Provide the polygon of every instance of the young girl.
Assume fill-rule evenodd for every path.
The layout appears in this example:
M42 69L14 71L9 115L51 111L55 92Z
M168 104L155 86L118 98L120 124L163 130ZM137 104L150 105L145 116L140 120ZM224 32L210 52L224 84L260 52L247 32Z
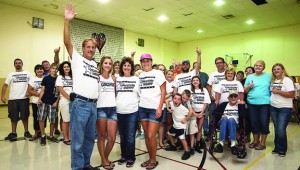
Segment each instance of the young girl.
M30 140L31 141L33 141L37 139L40 135L40 130L38 118L38 99L41 89L42 86L41 85L42 80L44 77L44 70L43 66L38 64L39 65L36 65L34 69L36 76L37 77L34 77L29 80L28 88L28 92L32 97L32 102L33 120L33 124L35 132L35 133Z
M99 95L97 102L97 121L96 125L98 134L98 140L97 142L98 148L101 158L102 167L105 169L113 169L114 165L108 158L111 151L114 145L117 131L117 115L116 110L115 87L115 77L111 75L112 67L112 61L111 57L103 56L100 61L99 67L100 67ZM106 135L108 140L106 144L105 143Z
M197 119L198 130L195 149L197 152L201 153L201 150L199 149L203 149L203 146L200 147L200 141L201 143L205 142L202 140L202 126L204 121L205 111L207 107L207 105L211 103L210 97L208 92L206 88L204 88L202 84L199 76L195 76L193 77L192 78L192 83L191 87L192 95L192 107L195 113L196 113L195 116Z
M59 110L60 110L63 122L62 123L62 131L64 134L64 139L63 143L67 145L70 145L70 111L69 113L70 94L73 90L73 83L72 76L71 63L67 61L64 62L59 65L59 71L60 75L57 77L56 86L57 86L60 93Z
M113 64L113 68L112 75L117 78L118 76L119 78L120 70L120 61L115 61Z

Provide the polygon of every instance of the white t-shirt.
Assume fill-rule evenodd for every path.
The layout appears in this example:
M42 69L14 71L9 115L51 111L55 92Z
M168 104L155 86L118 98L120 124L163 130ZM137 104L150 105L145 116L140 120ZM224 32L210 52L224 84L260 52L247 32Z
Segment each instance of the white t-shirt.
M32 74L26 71L22 71L20 72L12 72L8 74L6 80L5 79L5 84L10 85L9 100L24 99L28 98L27 91L29 81L32 77Z
M98 97L98 89L99 73L97 69L97 65L95 61L91 60L88 60L82 56L73 48L72 60L71 62L72 66L73 82L73 92L87 98L93 99L97 99Z
M236 91L240 93L243 93L244 91L244 89L242 85L239 81L233 80L234 81L221 80L217 86L216 87L215 92L219 93L220 95L219 105L220 104L224 102L226 102L228 101L229 91Z
M32 88L38 92L38 94L40 93L42 85L41 87L41 85L43 78L36 77L32 77L32 79L31 77L28 84L32 87ZM39 97L35 96L32 96L32 103L37 104L38 102Z
M187 89L187 90L191 91L191 85L192 77L196 75L196 71L195 69L187 73L183 73L176 75L175 80L174 78L174 83L175 87L179 88L178 89L178 93L181 94L182 94L183 91Z
M211 102L209 94L206 88L205 89L204 87L202 92L201 89L195 89L195 93L193 93L191 94L192 98L192 107L195 112L201 112L203 110L204 104L210 104Z
M271 93L271 105L277 108L281 108L285 107L288 108L292 108L293 106L293 98L287 98L282 96L278 94L275 94ZM275 87L276 89L284 92L295 91L295 89L293 81L288 77L284 77L284 78L282 81L282 82L279 80L275 80L275 82L270 86L272 92L272 88Z
M166 83L166 95L167 95L171 93L172 95L167 99L170 101L172 101L172 98L174 87L174 81L168 82L167 80ZM163 109L166 108L166 104L164 102L163 107Z
M100 74L99 89L99 96L97 102L97 108L108 107L116 107L115 89L115 85L114 81L110 75L108 79L103 78Z
M141 73L139 77L140 83L140 92L141 90L140 97L140 101L139 106L142 107L152 109L157 109L160 103L161 93L161 91L160 86L166 81L165 78L165 77L161 71L159 70L152 69L151 71L145 72L145 71Z
M70 94L73 90L73 81L71 77L69 76L61 77L63 76L59 75L56 80L56 86L58 86L62 87L65 92L69 95L70 95ZM69 102L69 100L65 98L62 94L61 92L60 95L60 102Z
M212 91L211 89L212 93L211 91L213 97L215 98L215 94L216 88L220 81L225 79L225 71L221 73L220 73L217 71L213 72L212 72L209 77L207 84L212 86Z
M139 78L135 76L130 76L132 77L117 77L116 84L117 98L116 96L117 109L117 113L124 114L129 114L138 111L139 95L140 91L139 86Z
M172 103L171 101L170 106L173 111L172 115L173 121L173 127L176 129L186 129L186 124L182 124L181 121L186 118L186 117L188 114L189 110L181 104L177 107L174 106L173 101Z
M238 117L239 119L238 111L238 107L237 105L231 106L230 105L229 103L228 103L224 111L224 115L226 115L228 119L230 118L234 118L236 122L237 124L238 122Z

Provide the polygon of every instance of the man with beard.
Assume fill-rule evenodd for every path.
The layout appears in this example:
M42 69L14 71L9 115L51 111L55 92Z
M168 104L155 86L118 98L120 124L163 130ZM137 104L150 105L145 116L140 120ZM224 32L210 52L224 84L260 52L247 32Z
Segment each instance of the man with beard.
M177 75L176 76L174 82L175 86L174 89L173 94L179 93L180 94L185 90L187 89L191 91L191 81L193 76L197 75L198 72L199 74L199 70L201 63L201 50L197 48L196 50L197 56L197 64L195 68L195 69L190 72L189 73L190 67L190 61L188 60L183 60L182 63L182 73Z
M12 132L4 139L7 140L12 141L16 141L17 139L17 135L16 131L18 120L22 120L24 127L25 130L24 135L25 138L30 138L33 136L29 133L28 129L29 107L29 99L27 95L27 91L29 79L32 77L31 73L22 70L23 64L22 60L18 58L14 60L14 62L15 72L13 72L9 73L4 84L2 88L1 99L3 103L7 102L5 95L8 86L10 83L10 90L8 104L8 116L11 120L11 124Z

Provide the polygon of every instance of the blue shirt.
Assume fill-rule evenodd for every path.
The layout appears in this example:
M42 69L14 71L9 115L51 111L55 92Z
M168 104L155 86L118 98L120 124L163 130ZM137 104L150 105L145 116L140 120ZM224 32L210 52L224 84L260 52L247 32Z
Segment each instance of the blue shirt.
M271 78L270 74L264 73L263 74L258 76L254 74L249 75L246 79L245 86L245 87L248 86L253 80L254 85L252 89L249 90L247 98L248 103L253 104L258 104L256 105L263 104L270 104L270 88Z

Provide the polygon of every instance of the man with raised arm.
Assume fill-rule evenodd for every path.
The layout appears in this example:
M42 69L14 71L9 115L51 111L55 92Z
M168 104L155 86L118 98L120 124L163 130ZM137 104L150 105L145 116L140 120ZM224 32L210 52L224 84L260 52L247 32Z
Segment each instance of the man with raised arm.
M82 44L82 49L83 55L80 55L73 47L71 42L70 31L70 22L76 15L73 5L69 4L65 6L64 34L64 43L65 45L71 60L73 75L73 93L70 94L70 112L71 116L70 120L71 138L71 166L72 170L88 170L99 169L97 168L93 168L90 164L90 158L93 150L95 134L96 118L97 111L96 104L98 96L98 83L99 75L96 62L92 60L94 56L96 48L96 41L93 39L85 39Z

